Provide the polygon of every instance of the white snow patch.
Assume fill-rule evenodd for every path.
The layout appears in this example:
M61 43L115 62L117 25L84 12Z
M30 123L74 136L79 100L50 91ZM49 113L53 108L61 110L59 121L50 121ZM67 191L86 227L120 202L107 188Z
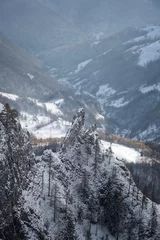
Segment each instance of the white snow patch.
M98 32L100 33L93 33L93 38L97 40L98 42L101 38L102 40L102 38L104 35L104 33L102 32Z
M143 140L144 138L145 140L147 136L148 141L151 141L155 138L152 138L152 135L151 138L149 138L151 137L149 136L153 134L154 136L157 130L156 124L155 126L154 124L150 126L145 130L139 134L139 138Z
M77 81L74 85L76 88L81 87L82 84L88 81L86 78L82 80L79 80L79 78L75 80L77 80Z
M49 72L50 73L54 74L57 70L57 69L53 67L53 68L50 69Z
M99 44L100 42L101 41L96 41L92 43L91 46L92 47Z
M36 104L37 106L42 107L46 107L47 111L49 111L54 114L58 116L60 116L64 114L59 110L57 106L60 106L62 103L63 105L64 99L59 99L54 102L50 101L51 102L42 103L37 100L38 99L31 98L29 97L28 99Z
M44 104L40 102L36 99L28 97L28 99L34 103L38 106L40 107L44 107Z
M159 59L160 59L160 39L159 41L160 35L160 26L151 26L141 29L146 32L144 35L133 39L129 41L124 43L124 44L137 43L137 45L132 47L127 50L125 52L132 51L133 54L139 54L139 56L138 65L142 67L146 67L148 63L155 61ZM146 42L146 43L144 42L145 40ZM148 44L147 42L148 40Z
M148 27L141 29L143 30L148 32L148 33L144 35L133 39L134 40L128 41L131 43L138 42L146 40L153 40L160 37L160 26L150 26L152 27Z
M51 137L52 138L60 138L65 136L67 131L71 124L71 123L60 118L58 120L51 123L35 131L34 132L35 136L38 138L43 138L43 139Z
M54 114L58 116L62 116L63 114L58 108L56 104L52 102L48 102L43 104L46 106L47 110Z
M110 146L110 144L115 157L121 160L123 159L127 161L128 162L136 162L140 160L141 156L139 152L134 149L127 147L117 144L108 142L101 140L102 144L105 149L108 149Z
M31 80L34 79L34 75L33 75L29 73L28 72L27 77L28 75Z
M102 55L106 55L107 54L111 51L113 50L111 49L109 49L109 50L103 53Z
M26 112L21 112L20 115L20 120L22 128L24 128L28 130L29 132L33 132L33 134L35 130L36 132L37 127L45 124L49 124L50 122L50 118L42 115L35 115L35 116L30 114Z
M37 138L46 138L53 137L51 138L58 137L64 137L71 123L60 118L57 120L53 122L51 122L51 118L41 115L36 115L34 116L25 112L21 112L20 119L21 124L22 128L23 128L34 134Z
M137 46L139 45L137 45L130 48L125 51L125 52L129 52L130 51L134 54L138 53L137 52L136 50L140 49L141 47L146 46L144 44L142 45Z
M104 116L98 113L97 113L95 117L97 120L104 120Z
M68 78L60 78L59 80L58 78L58 82L62 83L63 84L68 84L68 80L67 82Z
M96 95L98 99L98 100L102 105L106 103L108 97L110 97L110 96L115 94L116 92L117 91L112 88L108 86L110 85L107 84L105 85L100 86L98 92L97 91Z
M113 101L112 100L110 104L107 104L107 105L117 108L123 107L127 105L127 104L131 102L129 101L124 102L124 97L121 98L117 100Z
M76 70L75 71L76 75L78 73L88 65L92 60L93 59L89 59L79 64L78 65Z
M55 102L56 105L60 107L64 104L64 99L57 99Z
M99 57L103 56L107 54L111 51L113 50L111 49L108 50L104 52L97 57Z
M2 111L4 106L2 105L4 104L0 103L0 113Z
M18 95L12 94L1 92L0 91L0 95L11 100L15 101L20 97Z
M157 41L141 48L136 52L139 53L140 53L138 64L139 66L146 67L148 63L155 61L159 59L160 59L160 40L158 41Z
M95 99L95 96L86 91L83 91L84 94L90 96L90 97Z
M139 88L139 91L143 93L144 94L148 93L149 92L154 90L158 90L160 93L160 83L156 84L150 86L146 86L144 85Z
M116 91L112 88L108 86L110 85L107 84L105 85L100 86L98 91L96 95L100 97L103 96L107 96L108 97L116 93Z

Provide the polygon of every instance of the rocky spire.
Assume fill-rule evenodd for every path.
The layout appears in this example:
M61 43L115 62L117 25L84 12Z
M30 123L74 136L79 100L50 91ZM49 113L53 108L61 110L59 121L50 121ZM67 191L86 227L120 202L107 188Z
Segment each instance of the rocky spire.
M73 144L77 138L78 137L80 136L80 132L81 132L84 125L85 113L84 109L82 108L80 109L79 109L73 118L72 124L68 131L64 140L63 145L62 147L64 148L68 146Z

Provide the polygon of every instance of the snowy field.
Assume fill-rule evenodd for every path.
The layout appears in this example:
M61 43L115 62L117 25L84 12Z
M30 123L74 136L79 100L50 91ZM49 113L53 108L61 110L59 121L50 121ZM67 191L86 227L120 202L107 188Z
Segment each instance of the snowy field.
M128 162L134 162L134 163L138 161L141 157L140 153L134 149L133 148L125 147L125 146L113 143L112 143L111 147L115 157L117 157L119 159L123 159L127 161ZM101 142L105 149L109 148L110 144L110 142L107 142L102 140Z
M18 95L6 93L4 92L0 92L0 95L3 97L7 98L11 100L15 101L20 97Z
M37 130L36 130L33 132L36 137L39 138L44 138L42 139L49 138L58 138L65 137L66 133L68 129L71 124L71 123L60 118L58 120L51 123Z

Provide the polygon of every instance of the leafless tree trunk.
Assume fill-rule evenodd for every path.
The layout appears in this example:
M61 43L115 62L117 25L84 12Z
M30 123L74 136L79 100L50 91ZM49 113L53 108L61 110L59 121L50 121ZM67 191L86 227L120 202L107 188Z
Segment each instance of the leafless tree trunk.
M49 162L49 171L48 184L48 198L50 196L51 186L51 162L52 158L50 153Z
M54 191L55 189L54 194L54 204L53 202L54 206L54 219L53 217L54 222L56 222L56 218L57 208L57 197L58 189L57 184L55 184L55 187Z

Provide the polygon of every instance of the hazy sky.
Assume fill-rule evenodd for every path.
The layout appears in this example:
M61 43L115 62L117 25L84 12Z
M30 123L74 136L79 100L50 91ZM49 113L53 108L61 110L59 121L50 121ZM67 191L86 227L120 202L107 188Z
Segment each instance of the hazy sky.
M48 49L52 47L79 41L91 36L95 33L102 32L106 35L119 31L127 27L137 27L146 25L155 22L160 23L160 8L156 4L156 0L147 1L143 0L67 0L34 0L30 1L26 0L0 0L0 30L6 35L17 42L24 47L33 51L38 51L46 48Z

